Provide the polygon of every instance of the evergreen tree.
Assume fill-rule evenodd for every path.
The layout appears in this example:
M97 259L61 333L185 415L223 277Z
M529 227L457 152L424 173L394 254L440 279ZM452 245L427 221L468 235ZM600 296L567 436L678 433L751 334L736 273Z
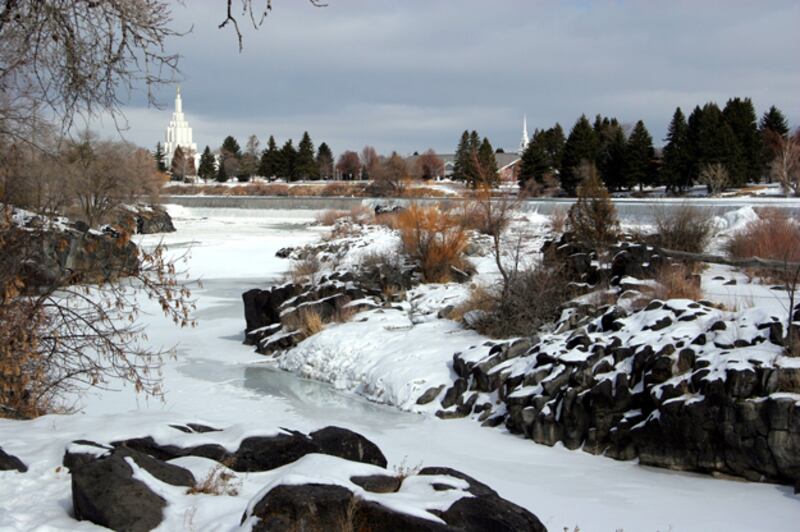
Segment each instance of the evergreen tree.
M296 170L296 163L297 153L294 147L291 139L288 139L280 151L280 160L279 175L289 181L293 181L297 179Z
M773 105L769 110L764 113L759 124L759 131L761 143L762 165L761 171L762 175L766 175L771 184L772 178L769 166L777 154L777 143L780 138L786 139L789 132L789 127L787 119L781 111Z
M224 160L220 154L219 164L217 168L216 179L219 183L224 183L228 181L228 176L227 172L225 168Z
M453 174L453 178L457 180L466 180L467 168L469 167L471 154L470 152L469 137L469 133L466 129L462 134L455 154Z
M274 136L270 135L266 148L262 152L259 165L258 173L263 177L270 179L274 178L278 170L277 159L279 156L279 151Z
M580 180L580 166L585 163L594 163L596 156L596 143L595 134L591 125L585 115L581 115L573 127L564 147L560 170L561 185L567 194L573 196Z
M241 157L241 150L240 146L236 140L233 136L227 136L224 140L222 146L222 150L238 158Z
M334 156L329 146L324 142L322 142L318 149L316 157L316 162L319 174L322 179L330 179L333 177L334 167Z
M165 160L166 155L163 148L162 143L158 142L154 153L154 157L158 171L162 172L166 172L167 168Z
M625 181L628 186L632 186L636 184L641 188L655 184L655 175L653 169L654 151L652 139L644 124L640 119L636 124L628 140L625 151Z
M221 174L218 172L217 180L226 179L232 177L238 177L240 172L241 148L233 136L227 136L224 140L220 152L220 165L223 169Z
M304 132L303 136L298 146L295 164L295 171L297 178L305 180L310 179L319 179L319 170L315 159L314 146L308 132Z
M170 168L170 179L173 181L182 181L184 176L183 167L185 162L184 160L185 158L183 150L181 146L177 146L173 154L171 163Z
M758 129L756 111L750 98L738 98L729 99L723 111L723 118L731 129L738 143L741 160L741 175L740 180L743 184L749 180L760 181L763 165L761 160L762 154L762 145Z
M201 156L198 171L199 177L206 181L214 179L216 172L216 161L208 145L206 146Z
M498 170L496 158L494 150L488 138L484 137L477 151L477 161L480 167L476 169L476 174L472 185L475 189L479 185L485 185L491 187L497 186L498 178Z
M696 180L702 170L714 164L720 164L726 169L731 180L731 185L737 186L744 183L744 171L739 144L730 126L726 123L718 106L714 103L707 103L701 108L697 107L690 117L688 123L688 134L690 143L693 147L693 158L692 162L693 176Z
M560 167L566 140L562 126L557 122L554 127L546 130L542 136L542 143L547 156L547 163L551 173L556 173Z
M197 175L195 164L195 153L190 149L185 149L179 145L175 151L172 158L170 170L172 180L183 180Z
M545 174L551 170L549 163L544 141L545 132L536 132L521 155L518 178L520 188L525 190L530 182L543 183Z
M692 186L692 147L689 142L688 125L680 107L677 107L669 126L663 153L663 165L661 169L662 180L668 189L680 193Z
M627 141L624 131L618 123L613 125L609 125L604 134L606 138L603 150L597 159L597 168L601 178L605 185L609 190L618 190L632 185L626 180L626 172Z

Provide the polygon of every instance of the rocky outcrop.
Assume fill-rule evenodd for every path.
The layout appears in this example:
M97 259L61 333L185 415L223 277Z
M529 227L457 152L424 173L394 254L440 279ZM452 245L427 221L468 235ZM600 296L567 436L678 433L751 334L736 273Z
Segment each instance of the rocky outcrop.
M566 447L622 459L638 458L641 463L673 469L723 473L753 480L795 483L800 479L800 363L784 354L782 327L779 318L754 309L733 313L690 300L654 301L644 309L629 314L619 307L611 307L582 327L551 335L521 351L521 341L501 343L454 355L453 368L459 377L445 395L439 417L472 416L489 426L504 424L510 430L547 446L560 442Z
M312 313L319 317L323 323L331 322L343 315L369 309L376 308L381 305L381 292L364 289L356 284L354 274L347 272L334 272L321 278L318 282L288 283L266 289L252 289L242 294L244 306L246 326L245 333L245 345L255 345L257 352L268 355L275 354L292 347L304 338L302 327L307 315Z
M150 234L176 232L176 230L170 215L164 207L159 205L155 205L136 204L134 205L126 205L119 208L119 212L117 218L117 225L125 228L129 228L138 234Z
M0 447L0 471L4 471L15 470L22 473L27 472L28 468L18 457L11 455L7 453Z
M292 480L284 483L279 476L271 480L271 488L255 497L243 510L242 523L248 521L253 530L343 530L472 531L544 531L542 524L533 514L501 498L491 488L464 474L448 468L427 468L407 476L388 473L386 458L377 445L357 433L338 427L328 427L308 434L287 430L275 436L244 438L235 453L226 453L219 443L211 443L217 430L195 430L189 424L173 426L191 437L201 437L205 443L187 448L158 444L150 437L114 442L109 445L84 440L73 442L63 459L71 473L74 517L116 530L147 531L162 525L165 508L182 492L159 488L159 483L188 489L186 497L196 488L196 480L189 471L165 461L178 456L196 455L210 457L210 449L222 450L212 459L223 462L237 471L261 471L287 467L281 474ZM296 478L324 478L324 482L297 484ZM427 485L432 495L419 499L420 484ZM413 515L395 508L414 506Z
M605 281L612 286L620 286L626 277L632 277L636 279L652 278L661 266L668 262L653 246L633 241L633 237L625 236L623 240L609 247L608 258L606 262L599 261L597 252L589 246L577 240L572 233L566 232L557 240L546 241L541 250L545 260L565 267L567 275L576 282L593 286Z
M138 248L120 233L107 226L101 231L92 229L80 222L73 223L63 218L52 220L19 211L13 216L17 222L15 231L19 234L12 236L26 242L22 251L27 255L21 275L28 288L81 283L96 284L113 281L136 272L139 266Z

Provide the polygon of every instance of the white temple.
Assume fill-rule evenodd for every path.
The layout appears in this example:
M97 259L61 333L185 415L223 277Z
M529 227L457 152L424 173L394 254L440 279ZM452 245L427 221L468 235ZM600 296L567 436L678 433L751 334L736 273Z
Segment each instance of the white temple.
M180 89L178 85L175 101L175 109L166 131L164 147L165 155L165 161L167 168L169 168L176 148L180 146L184 151L189 150L193 153L196 160L199 156L196 145L192 140L192 130L185 118L182 109L182 103Z
M527 147L530 141L527 128L527 120L526 115L524 115L523 122L523 131L518 154L521 156Z

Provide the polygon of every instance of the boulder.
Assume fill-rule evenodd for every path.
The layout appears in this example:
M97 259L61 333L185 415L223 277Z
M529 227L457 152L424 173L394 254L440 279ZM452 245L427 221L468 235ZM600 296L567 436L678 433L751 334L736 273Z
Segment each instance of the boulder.
M194 486L194 478L190 472L180 467L164 463L130 449L116 449L107 456L84 464L71 470L72 497L74 514L77 519L90 521L94 523L114 530L134 532L153 530L161 523L166 502L163 498L155 493L143 482L133 477L133 469L127 460L131 459L138 465L163 482L178 486Z
M387 464L387 460L377 445L361 435L345 428L329 426L309 434L312 441L319 446L320 452L353 461L376 465L385 468Z
M376 530L419 532L475 532L489 530L503 532L542 532L546 530L536 516L524 509L498 496L493 490L468 476L448 468L426 468L417 473L421 477L435 475L449 476L467 481L471 496L460 498L444 511L431 510L432 520L400 512L376 502L361 499L344 486L319 484L279 485L269 491L243 515L241 523L253 518L253 530L261 531L274 530L322 530L334 532L342 532L356 530ZM365 479L370 477L350 477L359 486L369 485L375 481ZM447 483L435 483L431 485L437 492L454 488ZM392 493L387 489L390 485L381 480L379 493ZM399 489L402 482L396 478L391 487ZM434 515L445 523L433 519Z
M13 455L7 454L0 446L0 471L15 470L22 473L27 472L28 468L20 459Z

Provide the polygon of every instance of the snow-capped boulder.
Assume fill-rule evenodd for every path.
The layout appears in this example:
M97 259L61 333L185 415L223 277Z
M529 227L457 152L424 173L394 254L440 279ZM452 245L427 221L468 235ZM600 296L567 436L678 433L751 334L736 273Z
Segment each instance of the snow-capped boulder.
M400 530L412 532L501 531L540 532L546 529L534 514L500 497L491 488L460 472L447 468L429 468L392 477L381 473L380 469L369 466L354 467L327 457L306 457L289 468L253 499L242 518L242 524L249 525L256 531L279 530L324 530L333 532L355 530ZM307 483L297 483L299 478L310 478Z
M162 482L175 486L193 487L196 480L188 470L161 461L128 448L118 448L106 455L72 469L72 495L74 516L79 520L87 520L110 529L136 532L152 530L161 523L166 502L164 498L154 492L142 478L141 470Z

